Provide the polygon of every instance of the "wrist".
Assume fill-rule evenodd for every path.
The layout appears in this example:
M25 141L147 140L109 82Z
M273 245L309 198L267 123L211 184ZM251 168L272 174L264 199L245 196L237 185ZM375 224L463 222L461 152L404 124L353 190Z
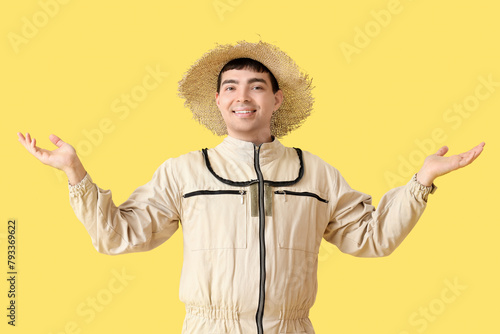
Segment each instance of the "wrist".
M416 176L417 182L418 182L422 185L427 187L432 186L433 182L435 179L435 177L430 176L425 173L426 172L419 171Z
M86 171L83 166L79 161L75 166L70 167L64 170L68 179L70 185L75 185L79 183L85 176L87 172Z

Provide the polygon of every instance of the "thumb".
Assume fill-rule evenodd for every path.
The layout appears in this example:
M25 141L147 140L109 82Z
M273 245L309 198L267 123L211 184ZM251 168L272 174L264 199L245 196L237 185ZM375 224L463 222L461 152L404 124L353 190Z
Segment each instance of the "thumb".
M49 137L49 138L53 144L54 144L58 147L61 147L64 143L64 141L63 141L57 136L53 134L52 133Z
M448 147L446 146L442 146L436 153L437 156L444 156L448 151Z

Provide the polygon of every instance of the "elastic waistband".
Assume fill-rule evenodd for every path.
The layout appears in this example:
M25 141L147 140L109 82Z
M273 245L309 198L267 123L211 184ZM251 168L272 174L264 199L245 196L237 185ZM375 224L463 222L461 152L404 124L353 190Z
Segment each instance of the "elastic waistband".
M218 319L235 320L239 320L239 313L236 309L228 307L205 306L186 305L186 313L192 315L209 319Z
M309 309L291 309L289 310L281 310L280 312L279 319L282 320L294 320L308 318L309 314Z
M208 319L217 319L236 320L240 320L240 312L236 308L205 305L206 306L190 305L186 305L186 313L190 315L196 316ZM291 309L287 310L280 310L279 315L279 320L290 320L307 319L309 316L309 309ZM269 314L264 313L264 318L269 317Z

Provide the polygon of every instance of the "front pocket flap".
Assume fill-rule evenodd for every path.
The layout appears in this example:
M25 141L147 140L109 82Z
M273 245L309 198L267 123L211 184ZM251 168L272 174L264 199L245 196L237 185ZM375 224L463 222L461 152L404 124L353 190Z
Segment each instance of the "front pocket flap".
M325 199L314 193L310 192L299 192L287 190L279 190L274 192L274 193L280 195L284 195L286 199L286 195L299 196L304 196L313 197L322 202L326 203L330 202L329 201Z
M216 249L226 249L247 248L247 209L246 190L223 189L221 190L199 190L188 192L183 195L183 232L186 248L191 250Z
M323 194L318 194L313 192L294 190L284 190L277 190L273 192L275 195L273 206L274 213L273 220L278 232L278 240L280 248L285 249L301 250L318 254L320 244L324 230L329 221L328 212L328 201Z

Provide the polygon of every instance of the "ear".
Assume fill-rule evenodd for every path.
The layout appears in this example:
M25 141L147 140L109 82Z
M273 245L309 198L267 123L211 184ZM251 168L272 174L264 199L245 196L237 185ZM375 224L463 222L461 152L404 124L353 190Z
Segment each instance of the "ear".
M276 111L281 105L283 101L284 97L281 89L274 94L275 96L275 100L274 111Z
M215 94L215 98L217 106L219 107L219 94L217 91Z

